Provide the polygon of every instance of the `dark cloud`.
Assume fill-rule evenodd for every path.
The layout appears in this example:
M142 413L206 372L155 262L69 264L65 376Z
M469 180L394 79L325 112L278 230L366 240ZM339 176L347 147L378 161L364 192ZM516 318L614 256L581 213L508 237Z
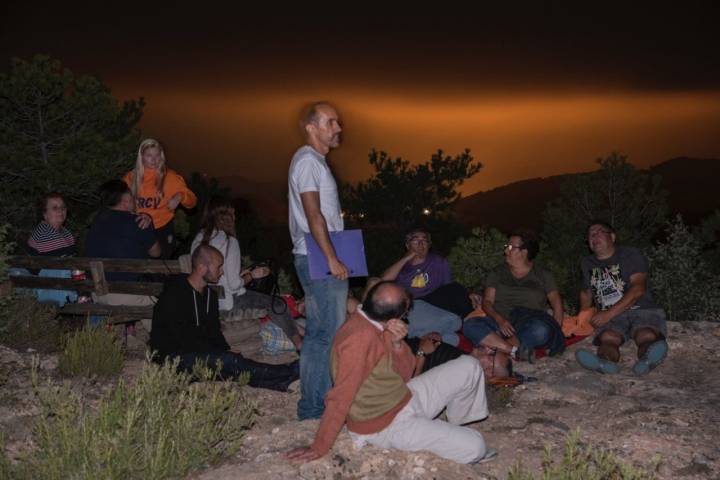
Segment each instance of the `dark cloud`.
M239 2L228 8L195 3L187 7L124 3L111 7L97 3L75 8L59 1L49 7L30 3L11 3L4 18L0 48L5 57L46 51L83 70L92 70L125 82L167 82L168 75L181 84L215 84L292 88L294 83L339 82L392 89L538 89L703 89L720 87L720 57L717 53L719 8L715 3L683 2L664 7L660 2L597 3L591 6L545 2L511 2L506 6L485 6L485 2L472 8L453 6L374 7L346 5L253 9Z

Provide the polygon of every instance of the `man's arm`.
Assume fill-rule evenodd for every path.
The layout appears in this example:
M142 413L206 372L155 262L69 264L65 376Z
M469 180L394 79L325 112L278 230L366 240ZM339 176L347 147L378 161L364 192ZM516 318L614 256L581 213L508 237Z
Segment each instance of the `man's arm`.
M166 283L154 307L153 312L152 327L151 338L155 339L153 347L167 353L182 351L186 344L187 340L192 334L188 329L186 324L183 320L183 307L179 301L175 285L171 283Z
M388 334L390 338L390 345L385 347L390 349L394 370L407 382L412 378L414 369L416 364L414 356L409 346L404 340L408 332L407 324L401 320L397 319L391 319L386 323L383 338Z
M208 288L208 295L210 295L210 305L208 322L209 320L210 339L214 347L221 351L230 351L230 346L227 342L222 332L219 316L219 303L217 293Z
M310 461L324 456L333 445L344 423L356 394L365 379L364 377L365 363L358 359L364 359L371 355L370 350L372 337L368 334L361 332L352 342L348 341L336 346L337 372L333 388L327 393L325 402L326 406L319 427L312 445L294 449L287 454L288 459L292 461Z
M593 326L597 328L606 324L618 315L632 307L639 298L643 296L646 290L647 280L647 273L635 273L630 276L630 285L628 289L624 294L620 300L607 310L596 313L593 317L590 322Z
M553 311L553 316L558 324L562 325L564 314L563 306L561 296L557 290L553 290L546 295Z
M148 251L148 256L152 257L150 258L156 258L161 256L162 250L160 243L156 240L155 242L150 248Z
M319 191L309 191L300 194L302 204L305 215L308 221L310 232L321 250L327 259L331 274L338 280L344 280L348 278L348 271L346 266L338 259L334 248L330 240L326 220L321 212Z
M396 280L400 272L404 266L417 255L413 252L407 252L404 256L397 261L385 270L381 276L382 281L392 281Z
M512 337L515 333L514 329L508 320L495 310L494 305L496 290L494 287L486 287L483 294L482 307L483 311L497 323L500 330L506 337Z
M593 298L592 293L590 289L582 289L580 292L580 310L583 310L591 308L593 304Z

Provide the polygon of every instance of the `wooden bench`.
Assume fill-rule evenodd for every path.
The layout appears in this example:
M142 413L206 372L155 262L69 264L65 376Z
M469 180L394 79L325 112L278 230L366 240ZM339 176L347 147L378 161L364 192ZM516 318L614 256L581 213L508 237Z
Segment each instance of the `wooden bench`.
M69 278L40 277L33 275L11 275L8 281L11 288L23 288L77 291L79 295L91 296L91 294L102 295L113 293L153 296L159 296L164 284L160 282L132 281L107 281L106 272L119 272L145 274L171 274L189 273L191 269L190 256L185 255L177 260L138 259L111 259L107 258L16 256L6 260L9 267L26 269L30 271L38 271L42 269L73 270L84 270L86 277L83 281ZM59 312L64 315L98 315L107 316L110 323L124 323L136 321L145 318L152 318L153 306L139 306L107 305L89 302L87 303L69 303L60 308ZM222 287L214 287L218 292L219 297L223 297Z

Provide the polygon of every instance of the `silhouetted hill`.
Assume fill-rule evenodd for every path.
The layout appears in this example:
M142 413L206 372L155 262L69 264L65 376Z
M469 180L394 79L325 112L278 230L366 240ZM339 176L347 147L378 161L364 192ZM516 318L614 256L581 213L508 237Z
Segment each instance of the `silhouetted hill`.
M558 196L562 181L569 175L560 175L514 182L485 192L480 192L461 199L456 206L457 219L467 226L493 226L505 232L519 226L530 227L540 232L542 225L542 215L547 203ZM720 159L696 159L685 157L678 157L649 168L650 172L661 176L663 188L668 191L668 201L671 213L681 213L688 223L696 223L720 207L720 197L717 193L717 174L720 170Z

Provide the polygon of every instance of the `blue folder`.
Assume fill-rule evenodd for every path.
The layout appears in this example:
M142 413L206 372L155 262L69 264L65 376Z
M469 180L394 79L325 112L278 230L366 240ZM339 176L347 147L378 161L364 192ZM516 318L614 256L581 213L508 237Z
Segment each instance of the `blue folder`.
M368 275L364 244L361 230L358 229L354 230L347 230L335 232L329 232L330 239L338 257L348 268L350 277L362 277ZM331 276L327 260L313 237L311 233L306 233L305 238L307 247L309 268L311 279L315 280L327 278Z

